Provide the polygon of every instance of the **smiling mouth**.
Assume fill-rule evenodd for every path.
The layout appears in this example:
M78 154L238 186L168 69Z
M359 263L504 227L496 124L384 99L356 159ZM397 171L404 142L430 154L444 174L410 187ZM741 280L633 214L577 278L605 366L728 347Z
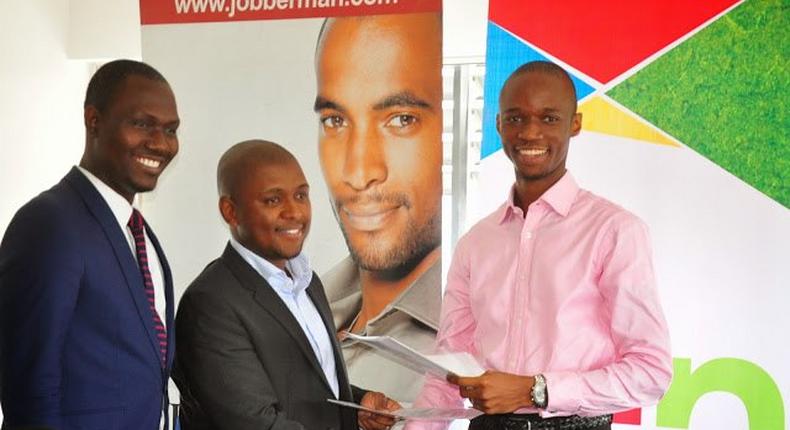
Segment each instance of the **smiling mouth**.
M294 228L280 228L276 229L276 232L288 238L295 239L300 238L304 236L304 227L296 227Z
M158 169L162 163L161 161L152 159L151 158L141 157L137 156L134 160L146 167L152 169Z
M355 207L349 208L344 206L340 209L348 226L356 230L363 231L373 231L383 229L395 214L396 210L401 206L390 206L368 205L363 207Z
M519 155L530 157L539 157L544 155L548 153L548 148L517 148L516 151Z

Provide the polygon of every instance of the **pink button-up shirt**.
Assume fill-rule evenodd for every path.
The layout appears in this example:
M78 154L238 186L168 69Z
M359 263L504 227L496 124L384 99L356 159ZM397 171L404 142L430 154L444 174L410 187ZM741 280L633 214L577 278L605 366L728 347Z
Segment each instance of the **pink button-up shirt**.
M485 368L521 375L543 374L547 380L548 406L542 415L599 415L656 403L668 387L672 368L668 332L657 294L647 227L640 219L615 204L579 188L570 174L566 175L528 207L526 215L510 199L498 209L475 225L459 242L449 271L437 341L439 348L448 351L466 351L474 354ZM425 407L462 407L457 387L436 378L429 378L415 405ZM517 412L536 412L526 409Z

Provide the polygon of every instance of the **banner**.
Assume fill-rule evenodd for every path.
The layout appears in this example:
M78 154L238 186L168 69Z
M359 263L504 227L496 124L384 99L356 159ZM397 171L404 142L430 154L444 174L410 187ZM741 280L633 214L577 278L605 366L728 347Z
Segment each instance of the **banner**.
M233 144L250 139L264 139L280 144L297 156L310 185L312 224L304 250L323 283L339 330L395 337L417 350L431 350L439 318L441 295L441 174L442 152L441 4L440 0L214 1L175 1L141 0L143 60L157 68L168 79L176 96L182 125L179 131L181 150L156 191L145 197L144 209L169 252L178 297L209 261L219 257L230 234L217 209L216 170L219 157ZM352 383L410 403L421 387L422 375L347 339L341 343Z
M176 0L172 2L157 0L140 0L142 25L186 23L284 19L297 18L353 16L412 13L441 10L441 0Z
M525 61L548 60L563 66L573 77L583 118L583 132L571 141L567 167L582 187L609 199L642 217L651 229L659 289L670 328L674 366L673 384L658 406L616 415L615 428L739 429L782 430L789 424L786 412L790 391L790 345L785 340L790 318L785 306L790 300L790 215L790 152L786 96L790 91L790 73L787 68L788 18L785 2L717 0L694 2L678 0L630 2L612 0L603 2L523 0L490 0L481 171L481 217L502 203L514 180L512 166L504 154L495 127L499 92L506 77Z

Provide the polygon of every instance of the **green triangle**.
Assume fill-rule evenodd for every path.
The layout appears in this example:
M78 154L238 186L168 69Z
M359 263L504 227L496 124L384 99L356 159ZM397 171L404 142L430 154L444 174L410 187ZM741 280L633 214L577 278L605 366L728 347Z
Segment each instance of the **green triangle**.
M739 178L786 207L790 209L790 123L788 116L787 101L790 97L790 16L783 0L746 1L608 92L609 96Z

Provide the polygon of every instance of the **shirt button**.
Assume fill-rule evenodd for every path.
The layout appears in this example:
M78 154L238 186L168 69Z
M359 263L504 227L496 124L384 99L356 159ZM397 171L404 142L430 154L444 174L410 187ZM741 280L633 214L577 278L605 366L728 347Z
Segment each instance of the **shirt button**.
M527 239L531 239L532 237L532 233L531 231L527 231L525 234L525 238Z

